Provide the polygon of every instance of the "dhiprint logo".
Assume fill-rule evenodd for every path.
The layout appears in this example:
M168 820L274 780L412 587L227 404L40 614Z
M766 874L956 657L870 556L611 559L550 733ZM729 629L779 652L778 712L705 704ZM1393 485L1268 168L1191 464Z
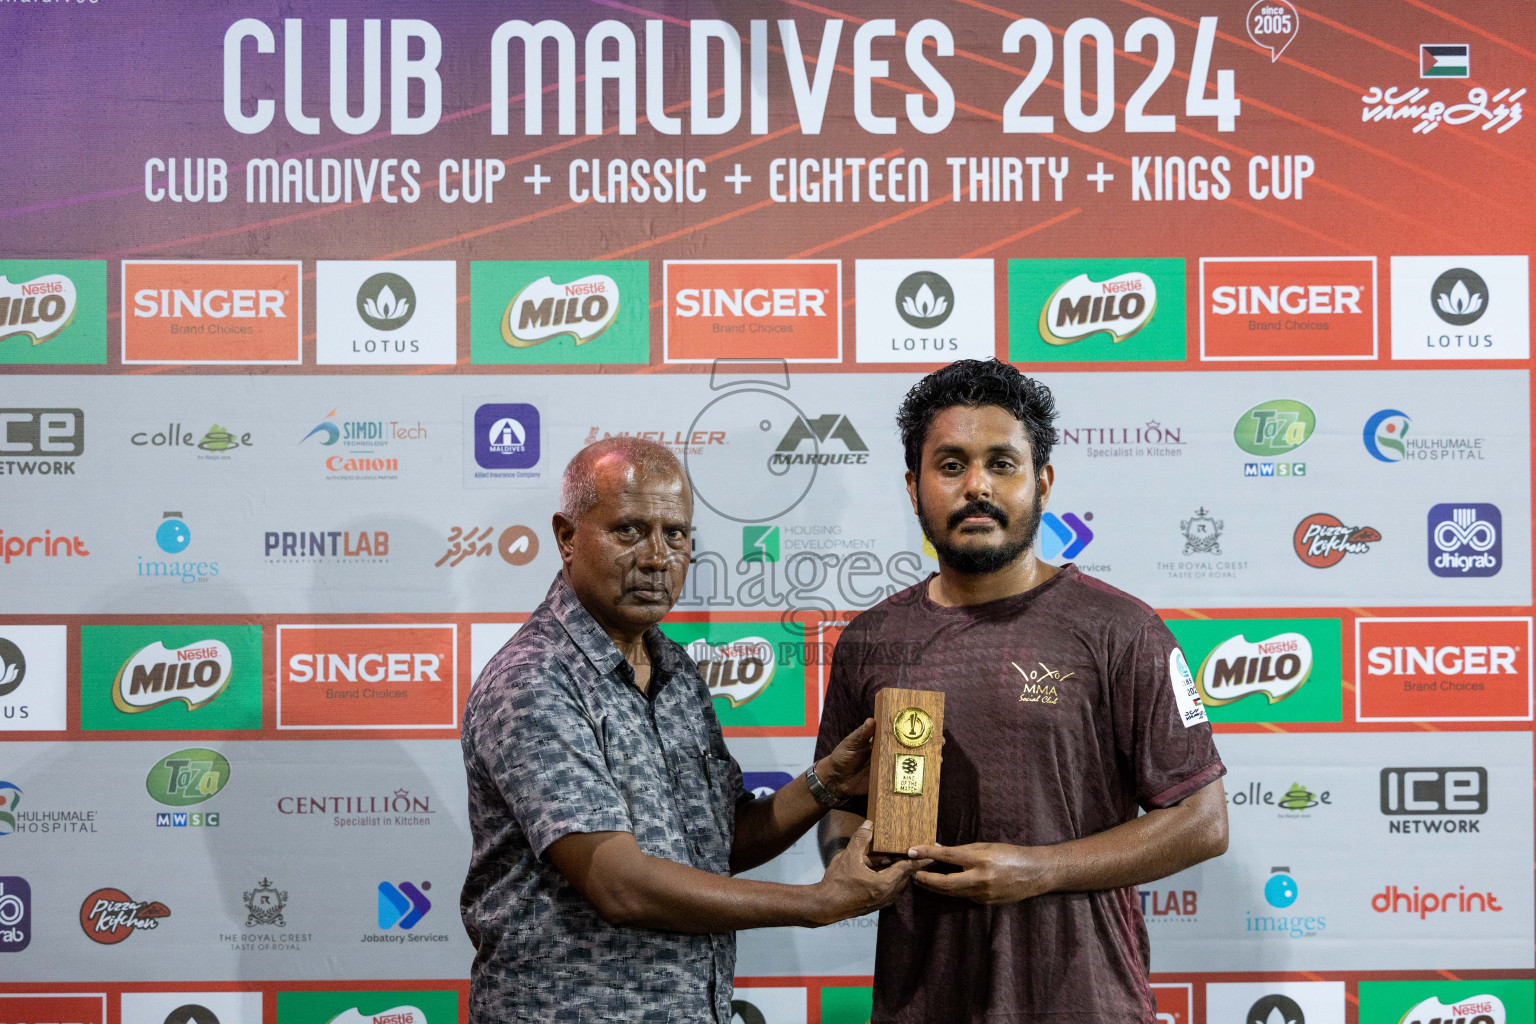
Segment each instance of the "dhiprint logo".
M1061 285L1048 298L1040 313L1039 330L1042 339L1050 345L1068 345L1100 332L1107 334L1114 344L1118 344L1140 331L1151 319L1156 309L1157 297L1156 285L1149 275L1134 270L1103 281L1094 281L1086 274L1080 274Z
M1456 891L1429 889L1421 893L1418 885L1413 885L1410 892L1390 883L1380 892L1371 896L1371 908L1378 914L1414 914L1422 921L1434 914L1467 913L1501 913L1505 908L1499 904L1499 897L1491 891L1467 891L1465 885L1460 885Z
M1058 558L1071 560L1083 551L1094 539L1094 533L1087 525L1087 520L1093 519L1093 513L1085 512L1082 517L1070 511L1059 516L1046 511L1042 516L1039 537L1040 556L1048 561Z
M374 365L452 364L457 360L456 326L457 322L456 263L452 261L323 261L316 261L316 360L319 365L359 364Z
M1441 577L1489 577L1498 573L1502 565L1502 516L1497 506L1485 503L1447 503L1434 505L1428 513L1429 550L1428 556L1430 571Z
M0 953L22 951L29 946L32 932L31 909L31 890L28 881L16 876L0 876Z
M377 917L378 929L386 931L396 927L408 931L415 927L432 908L432 904L423 891L431 889L431 882L424 881L418 886L410 882L402 882L397 885L382 880L377 886Z
M1377 618L1361 617L1356 619L1356 718L1360 721L1530 721L1532 716L1532 676L1530 656L1532 621L1529 617L1455 617Z
M150 363L193 364L299 364L302 360L301 261L209 261L197 262L124 260L122 264L123 327L121 360L126 364Z
M163 920L171 916L171 910L159 901L135 901L121 890L114 888L101 888L88 895L80 907L79 918L82 929L92 941L106 945L120 943L136 932L156 930Z
M1293 534L1293 546L1298 558L1313 568L1329 568L1339 563L1348 554L1362 554L1370 551L1370 545L1383 539L1381 533L1371 526L1347 526L1335 516L1325 513L1315 513L1303 519L1297 526Z
M1470 74L1470 46L1466 44L1420 44L1420 78L1468 78Z
M1525 359L1530 353L1528 256L1392 256L1392 358L1397 359Z
M1487 285L1479 275L1469 269L1457 267L1446 271L1437 278L1431 289L1432 305L1440 319L1455 326L1467 326L1479 320L1487 310L1489 294Z
M397 274L385 272L372 276L358 289L356 300L358 314L369 326L379 331L393 331L405 326L416 312L416 293L409 281Z
M478 364L647 364L650 360L649 263L642 261L475 261L470 264L471 322L471 362Z

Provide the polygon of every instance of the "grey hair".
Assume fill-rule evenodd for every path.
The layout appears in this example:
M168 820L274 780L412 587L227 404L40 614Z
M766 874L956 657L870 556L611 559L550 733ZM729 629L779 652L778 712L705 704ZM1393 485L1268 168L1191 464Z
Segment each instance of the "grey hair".
M569 462L562 475L560 495L560 513L573 523L578 523L599 502L596 467L608 455L617 455L635 470L637 476L648 476L653 474L676 475L686 481L687 476L676 455L664 445L651 440L628 436L614 436L597 441L578 452Z

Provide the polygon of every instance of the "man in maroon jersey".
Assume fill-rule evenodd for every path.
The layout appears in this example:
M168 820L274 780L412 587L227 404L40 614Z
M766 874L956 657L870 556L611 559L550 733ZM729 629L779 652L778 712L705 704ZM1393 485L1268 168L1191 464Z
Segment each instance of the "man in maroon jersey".
M819 758L873 713L875 693L888 685L946 693L937 845L917 847L909 856L939 861L879 917L872 1024L995 1020L1023 1024L1151 1024L1156 1017L1149 982L1149 944L1135 888L1226 851L1227 827L1222 765L1182 651L1151 607L1068 564L1058 569L1037 559L1032 544L1053 482L1054 402L1049 390L1002 361L960 360L924 378L909 392L898 415L912 505L941 565L939 573L860 614L843 633L834 655L817 748ZM862 815L834 811L821 825L823 856L836 851L862 822Z

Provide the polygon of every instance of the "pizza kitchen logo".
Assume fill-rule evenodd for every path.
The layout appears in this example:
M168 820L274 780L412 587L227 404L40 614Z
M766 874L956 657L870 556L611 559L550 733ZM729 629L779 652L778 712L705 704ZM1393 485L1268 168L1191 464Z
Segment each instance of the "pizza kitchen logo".
M1363 554L1369 551L1372 544L1382 539L1381 533L1371 526L1349 526L1329 513L1315 513L1304 518L1296 527L1293 534L1293 547L1299 559L1311 567L1320 569L1333 567L1350 554Z
M112 685L112 702L120 712L132 714L180 701L191 711L208 703L227 689L232 676L233 658L229 645L218 639L205 639L173 649L158 641L139 649L119 669Z
M162 902L134 900L119 888L101 888L88 895L81 905L79 916L82 929L92 941L106 945L120 943L136 932L156 930L163 920L171 916L171 910Z
M686 649L707 683L711 697L726 698L731 708L737 708L763 693L772 682L777 666L776 648L770 641L758 636L750 636L715 645L701 639L688 644Z

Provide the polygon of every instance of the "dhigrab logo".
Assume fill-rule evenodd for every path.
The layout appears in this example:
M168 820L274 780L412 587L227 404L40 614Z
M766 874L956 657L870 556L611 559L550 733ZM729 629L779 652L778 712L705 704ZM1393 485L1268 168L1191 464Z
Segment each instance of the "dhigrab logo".
M1432 507L1428 514L1428 562L1431 572L1440 577L1488 577L1497 574L1502 566L1502 516L1497 506L1486 503L1442 503Z

